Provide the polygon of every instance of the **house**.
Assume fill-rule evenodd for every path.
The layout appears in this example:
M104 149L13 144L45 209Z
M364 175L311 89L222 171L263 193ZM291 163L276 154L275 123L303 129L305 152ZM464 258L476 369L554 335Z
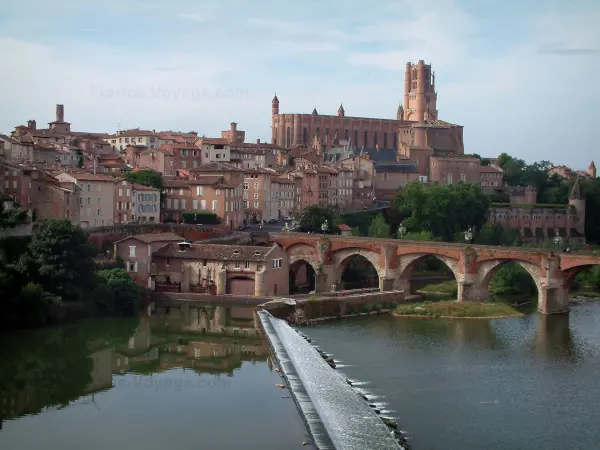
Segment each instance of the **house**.
M144 234L128 237L115 242L114 245L114 253L115 257L119 257L124 261L126 269L130 276L140 285L150 287L149 283L150 265L153 259L153 253L167 244L174 242L181 242L185 240L181 237L173 233L158 233L156 234Z

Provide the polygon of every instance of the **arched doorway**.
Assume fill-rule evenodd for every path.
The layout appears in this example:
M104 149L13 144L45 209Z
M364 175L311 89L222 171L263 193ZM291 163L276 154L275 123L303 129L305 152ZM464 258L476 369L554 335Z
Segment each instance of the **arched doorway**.
M346 257L341 263L341 270L340 285L336 288L347 290L357 289L378 288L379 286L379 278L377 270L371 262L363 255L356 254Z
M289 265L289 291L290 295L299 294L305 294L315 290L315 271L311 264L304 260L299 260Z
M252 278L245 276L235 276L237 277L228 278L226 284L226 294L237 295L250 296L254 296L255 292L255 282Z

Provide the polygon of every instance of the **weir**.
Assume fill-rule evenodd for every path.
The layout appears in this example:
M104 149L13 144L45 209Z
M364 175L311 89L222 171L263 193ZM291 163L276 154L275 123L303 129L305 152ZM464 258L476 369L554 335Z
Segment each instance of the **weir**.
M261 309L258 314L264 331L274 352L287 383L313 438L315 446L321 450L329 449L344 450L397 450L402 448L382 420L342 377L335 372L314 348L283 320L275 318L269 313Z

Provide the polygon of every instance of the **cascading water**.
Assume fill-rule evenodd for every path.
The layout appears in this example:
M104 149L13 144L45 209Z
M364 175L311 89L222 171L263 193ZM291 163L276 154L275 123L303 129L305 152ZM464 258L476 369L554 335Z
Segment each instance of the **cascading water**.
M315 348L311 345L283 320L277 319L265 311L258 311L259 316L266 334L278 360L282 371L288 382L292 394L308 426L317 448L321 450L329 449L344 450L397 450L402 448L396 440L393 434L372 409L354 390L347 382L332 369Z

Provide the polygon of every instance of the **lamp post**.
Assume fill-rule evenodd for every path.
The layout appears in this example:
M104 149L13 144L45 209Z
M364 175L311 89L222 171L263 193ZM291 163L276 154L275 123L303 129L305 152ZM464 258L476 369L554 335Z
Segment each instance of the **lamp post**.
M327 222L326 218L321 226L321 230L323 231L323 236L325 236L325 234L328 228L328 220Z
M406 227L401 223L398 229L398 233L400 237L400 240L402 240L404 235L406 232Z
M563 241L562 237L559 234L557 230L554 240L554 241L558 248L560 249L561 245Z
M472 227L469 227L467 231L464 232L464 236L467 243L470 243L473 237L473 231Z

